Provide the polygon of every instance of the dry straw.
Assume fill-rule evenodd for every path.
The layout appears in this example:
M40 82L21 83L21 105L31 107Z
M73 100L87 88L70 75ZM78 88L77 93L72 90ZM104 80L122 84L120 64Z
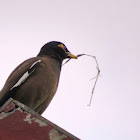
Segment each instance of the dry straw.
M90 100L88 106L92 105L91 104L92 99L95 88L95 87L97 83L98 78L100 74L100 71L98 63L96 57L91 55L85 54L80 54L76 56L78 57L76 58L83 56L87 56L91 57L95 60L97 67L96 65L97 71L97 75L93 78L91 80L95 79L95 82L92 89ZM67 60L63 65L64 65L71 60L71 58Z

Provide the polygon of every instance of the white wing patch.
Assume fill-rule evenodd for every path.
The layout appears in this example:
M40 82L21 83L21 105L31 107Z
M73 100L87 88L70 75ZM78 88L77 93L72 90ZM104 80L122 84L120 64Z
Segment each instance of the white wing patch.
M36 68L34 68L35 66L36 65L41 62L41 60L37 60L39 61L34 62L28 70L28 71L23 74L23 75L18 81L10 90L12 90L12 89L17 87L21 85L34 71Z
M42 60L39 60L35 62L31 65L30 69L38 63L42 62L40 61Z

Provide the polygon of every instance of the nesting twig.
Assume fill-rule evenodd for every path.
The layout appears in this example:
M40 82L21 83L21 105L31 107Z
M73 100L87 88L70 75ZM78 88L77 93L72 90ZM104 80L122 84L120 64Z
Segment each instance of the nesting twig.
M91 55L85 54L80 54L76 56L79 57L86 55L84 56L88 56L94 58L97 66L96 65L97 71L97 75L93 78L91 80L95 79L95 81L94 86L93 86L91 95L89 104L87 105L90 106L91 104L91 103L93 95L97 81L100 74L100 71L98 63L96 57ZM67 60L63 65L64 65L71 60L71 58Z

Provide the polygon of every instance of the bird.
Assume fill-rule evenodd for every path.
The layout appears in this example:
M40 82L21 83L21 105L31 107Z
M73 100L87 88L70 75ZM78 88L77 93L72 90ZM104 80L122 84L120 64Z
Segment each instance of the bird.
M26 60L16 67L13 71L9 76L0 92L0 107L10 98L12 98L22 103L41 115L46 109L49 105L55 94L57 90L60 77L61 69L63 60L67 58L71 58L76 59L78 58L70 52L64 44L58 41L53 41L46 43L41 49L37 56L35 57L30 58Z

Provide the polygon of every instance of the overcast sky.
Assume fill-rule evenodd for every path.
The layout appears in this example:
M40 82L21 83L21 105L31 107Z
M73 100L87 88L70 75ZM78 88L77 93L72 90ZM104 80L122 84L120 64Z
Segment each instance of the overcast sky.
M43 115L47 119L83 140L140 140L140 9L140 1L136 0L68 0L11 0L0 0L0 64L1 68L0 73L0 88L2 88L7 78L13 69L24 60L37 55L41 47L46 43L50 41L55 40L63 42L74 55L84 53L96 56L100 67L102 77L99 77L94 93L91 106L86 106L88 105L94 80L90 81L90 79L96 76L97 71L94 59L84 56L76 60L71 60L70 62L63 66L58 90L52 102Z

